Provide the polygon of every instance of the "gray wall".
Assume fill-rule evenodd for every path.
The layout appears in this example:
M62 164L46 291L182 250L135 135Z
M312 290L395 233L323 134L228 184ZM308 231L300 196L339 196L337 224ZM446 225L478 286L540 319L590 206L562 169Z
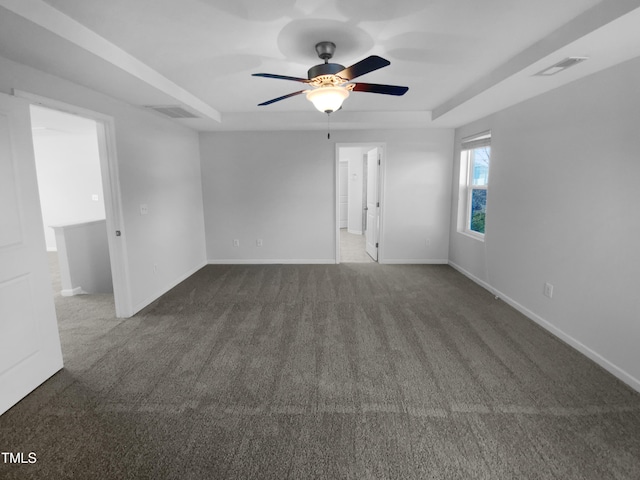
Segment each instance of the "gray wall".
M446 262L448 257L449 218L453 140L453 129L432 130L348 131L333 132L329 142L324 132L242 132L201 134L202 176L208 260L213 263L237 263L304 262L333 263L335 259L335 230L336 196L335 169L336 143L386 143L386 155L383 214L385 235L380 241L384 262ZM263 247L256 247L258 237L264 240ZM233 247L233 239L240 239L240 247Z
M640 59L636 59L565 86L457 130L453 183L450 260L457 267L495 291L506 300L640 391L640 299L639 292L640 252L640 223L638 219L638 180L640 176L640 90ZM457 192L461 138L488 129L492 130L492 151L487 212L486 238L484 243L456 232L458 204ZM542 295L545 281L555 285L552 300Z

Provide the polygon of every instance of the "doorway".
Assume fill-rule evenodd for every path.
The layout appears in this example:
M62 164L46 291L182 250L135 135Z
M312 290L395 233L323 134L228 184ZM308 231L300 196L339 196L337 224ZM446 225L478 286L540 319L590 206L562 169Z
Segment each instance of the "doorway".
M126 246L122 229L122 211L115 137L115 123L112 117L73 105L14 89L14 95L29 101L32 120L32 140L36 142L35 133L39 129L42 133L49 127L52 131L60 130L64 131L68 124L51 122L47 125L34 124L34 111L41 109L52 117L74 119L87 125L91 125L93 148L97 147L98 165L92 166L96 181L92 181L89 189L84 192L84 201L89 202L90 206L85 206L85 218L79 220L95 220L96 211L101 213L102 219L91 225L91 230L77 236L89 235L92 239L98 238L107 244L103 246L105 254L102 264L98 266L100 270L111 270L110 287L113 293L112 303L115 307L115 317L120 318L130 318L133 314L131 299ZM91 251L83 253L85 259L91 257ZM78 176L78 171L68 173L69 177ZM49 239L53 233L48 232Z
M372 263L381 261L382 205L382 186L383 175L382 170L384 150L384 145L376 143L358 143L356 144L337 144L336 149L336 263Z
M31 104L30 108L35 162L46 247L54 286L54 292L66 297L81 294L109 294L113 305L113 286L107 237L106 220L97 128L97 122L91 119Z

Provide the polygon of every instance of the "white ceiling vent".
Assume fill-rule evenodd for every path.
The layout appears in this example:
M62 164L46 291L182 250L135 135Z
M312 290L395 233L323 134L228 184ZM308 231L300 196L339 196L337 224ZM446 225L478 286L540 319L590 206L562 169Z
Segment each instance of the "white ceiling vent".
M576 57L569 57L535 74L537 76L549 76L554 75L588 59L589 57Z
M158 106L150 105L144 107L152 110L174 119L199 118L200 117L178 105L162 105Z

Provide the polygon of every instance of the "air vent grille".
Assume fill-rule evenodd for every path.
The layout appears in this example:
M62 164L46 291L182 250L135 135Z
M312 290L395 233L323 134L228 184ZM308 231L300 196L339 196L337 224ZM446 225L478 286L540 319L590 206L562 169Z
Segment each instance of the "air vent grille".
M180 106L174 105L164 105L160 106L147 106L144 107L153 110L164 115L174 119L199 118L198 116Z
M538 76L547 76L554 75L588 59L588 57L569 57L541 71L536 74Z

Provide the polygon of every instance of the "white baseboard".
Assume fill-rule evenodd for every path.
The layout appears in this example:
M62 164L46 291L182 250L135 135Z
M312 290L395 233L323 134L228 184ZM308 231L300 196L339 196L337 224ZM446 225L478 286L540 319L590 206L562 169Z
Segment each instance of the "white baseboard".
M209 259L207 264L242 265L254 265L277 264L335 264L336 260L333 258L329 259Z
M508 304L527 317L587 357L638 392L640 392L640 380L634 377L593 350L532 311L504 294L458 265L450 261L449 265Z
M64 289L60 292L62 296L67 297L84 294L86 294L87 293L83 291L81 287L76 287L72 289Z
M504 295L499 295L499 292L492 287L492 286L487 283L453 262L449 261L448 264L453 268L461 273L470 279L490 292L496 296L504 299Z
M131 316L133 316L144 308L152 303L170 290L205 266L206 266L206 262L203 263L188 271L184 274L179 277L168 286L162 289L141 302L140 302L134 306Z
M384 259L378 262L384 264L447 264L450 262L446 259Z
M208 264L246 265L259 264L261 265L268 264L335 264L336 260L332 258L330 259L209 259ZM381 264L448 264L448 259L385 259L379 262Z

